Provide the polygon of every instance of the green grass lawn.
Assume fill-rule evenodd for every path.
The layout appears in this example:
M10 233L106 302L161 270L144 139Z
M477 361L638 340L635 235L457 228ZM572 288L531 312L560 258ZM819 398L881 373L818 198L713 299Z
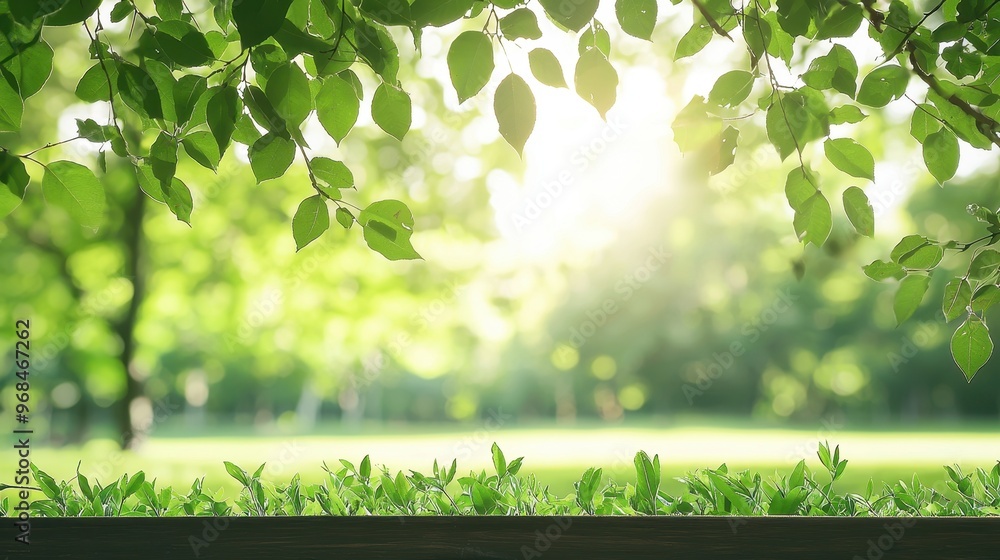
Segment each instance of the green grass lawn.
M919 429L880 431L869 429L795 429L755 426L745 422L643 422L622 425L588 424L567 427L549 425L508 427L404 426L366 426L354 431L322 426L306 435L230 428L200 437L184 437L179 426L163 426L136 452L119 452L111 439L96 439L81 447L33 448L32 461L59 480L73 478L77 465L92 480L107 481L142 469L148 477L185 491L194 479L205 475L207 488L222 490L231 498L238 484L226 474L222 461L229 460L251 471L266 461L264 479L286 481L297 471L307 483L323 480L322 462L339 467L338 458L356 462L369 453L375 466L385 464L392 470L430 471L434 458L443 462L458 458L460 474L471 469L491 469L490 445L497 440L509 459L525 456L523 473L534 473L557 494L567 494L588 466L599 466L620 482L634 482L632 458L639 449L659 454L663 465L663 489L674 493L681 487L676 478L697 467L715 467L724 462L732 469L755 469L763 474L788 473L797 461L804 458L812 469L821 469L815 455L816 443L822 439L841 446L842 456L850 461L845 476L837 483L842 491L862 491L870 478L877 483L911 479L916 474L923 483L944 489L944 464L959 464L966 470L991 467L1000 457L1000 432L979 426L929 425ZM1 466L13 474L13 454L4 454Z

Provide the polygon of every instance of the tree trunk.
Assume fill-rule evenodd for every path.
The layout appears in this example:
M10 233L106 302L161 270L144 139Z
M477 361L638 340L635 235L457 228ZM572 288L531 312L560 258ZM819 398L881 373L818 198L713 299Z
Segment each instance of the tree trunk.
M144 389L133 368L133 360L135 353L135 329L137 322L139 309L145 296L145 279L142 264L142 227L146 203L145 196L136 183L133 201L126 207L121 233L121 238L125 246L125 274L133 284L133 294L125 314L120 320L113 322L113 328L124 344L119 360L125 373L126 389L124 397L117 403L115 412L116 424L121 433L121 448L126 449L131 447L137 436L131 412L131 406L134 400L144 395Z

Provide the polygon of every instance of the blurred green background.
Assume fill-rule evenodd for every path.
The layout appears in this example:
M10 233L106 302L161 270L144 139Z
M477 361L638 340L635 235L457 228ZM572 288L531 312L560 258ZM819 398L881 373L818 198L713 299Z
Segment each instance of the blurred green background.
M662 454L674 477L695 466L730 465L774 470L813 456L818 439L841 443L851 464L845 484L860 489L869 478L937 480L945 462L987 467L1000 456L1000 367L990 364L968 385L946 349L952 330L936 316L943 275L913 321L894 326L891 287L867 280L859 267L885 255L901 236L915 231L941 240L978 237L964 204L1000 207L994 160L964 156L957 184L941 190L923 169L917 143L906 135L908 121L890 110L844 129L869 145L880 162L870 196L877 210L877 238L860 239L847 222L838 222L824 250L798 244L781 187L786 172L751 117L745 123L735 166L710 179L675 149L671 119L693 94L705 94L740 49L714 45L694 61L673 62L669 52L623 36L614 38L622 79L618 103L606 122L568 89L539 94L539 122L523 161L500 140L487 98L458 105L443 68L445 36L428 33L421 58L401 71L416 106L413 130L402 143L363 125L338 147L305 129L315 152L348 162L358 179L357 205L388 197L406 201L417 217L413 244L426 260L390 263L366 247L358 232L334 229L296 255L290 216L311 187L299 163L280 179L256 186L244 152L228 153L217 174L193 165L177 171L195 194L193 228L177 221L164 206L142 199L130 164L109 155L105 177L110 205L107 224L95 232L83 230L43 201L35 174L23 205L0 224L0 311L4 324L31 320L33 458L41 468L68 479L77 467L98 480L141 468L165 483L183 486L208 473L212 485L228 487L221 461L277 464L266 475L283 480L299 469L307 480L321 475L319 464L367 454L395 468L429 469L433 457L485 467L494 439L563 492L588 465L603 465L623 479L638 445ZM0 134L0 143L19 153L75 135L75 118L107 119L107 106L81 104L72 93L87 64L84 38L74 31L51 29L56 67L43 93L29 100L22 134ZM76 142L38 153L42 159L70 159L96 167L97 147ZM14 376L6 365L0 401L4 422L13 422ZM13 328L0 329L0 347L12 363ZM665 37L686 26L680 20L657 28ZM0 465L14 465L12 453L3 453ZM557 55L576 48L569 37Z

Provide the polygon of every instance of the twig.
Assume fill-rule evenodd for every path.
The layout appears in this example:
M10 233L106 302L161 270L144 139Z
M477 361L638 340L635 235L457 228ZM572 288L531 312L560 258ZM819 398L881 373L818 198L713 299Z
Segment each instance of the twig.
M959 109L976 120L978 131L995 145L1000 147L1000 136L997 131L1000 130L1000 124L992 118L986 115L955 94L947 91L934 76L923 70L920 66L916 56L916 46L911 42L907 42L907 48L910 52L909 60L915 74L933 91Z
M716 33L732 41L735 41L732 37L714 18L709 12L701 0L692 0L692 2Z
M919 20L917 24L913 26L908 30L891 55L887 56L886 61L891 60L901 53L913 35L928 18L943 7L946 1L947 0L942 0L930 10L924 13L923 17Z

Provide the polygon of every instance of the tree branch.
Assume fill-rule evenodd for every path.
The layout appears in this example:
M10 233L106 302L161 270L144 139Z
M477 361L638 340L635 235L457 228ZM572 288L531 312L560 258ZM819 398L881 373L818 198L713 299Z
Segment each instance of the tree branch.
M910 39L917 30L929 17L942 8L946 0L942 0L930 10L926 12L916 25L913 26L908 30L891 55L886 57L887 61L894 58L903 51L904 47L910 43Z
M878 33L883 33L883 26L885 19L885 14L875 7L875 0L860 0L868 14L868 20Z
M930 89L974 119L977 123L979 132L989 139L995 146L1000 146L1000 136L998 132L1000 124L992 118L986 115L963 99L952 93L947 91L935 77L921 68L916 57L916 47L912 42L908 42L909 60L914 72Z

